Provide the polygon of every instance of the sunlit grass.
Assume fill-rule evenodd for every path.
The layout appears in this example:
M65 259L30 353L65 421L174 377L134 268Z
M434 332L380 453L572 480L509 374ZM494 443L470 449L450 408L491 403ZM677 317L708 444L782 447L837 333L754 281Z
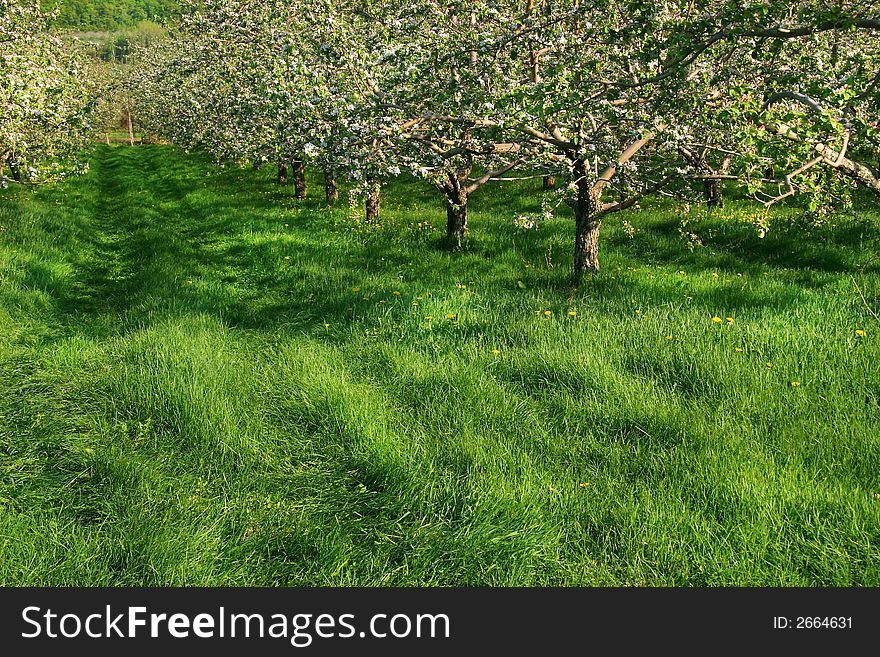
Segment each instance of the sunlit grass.
M363 226L343 201L329 209L316 176L306 202L272 183L271 172L221 168L171 147L99 148L89 175L58 186L4 192L0 209L0 583L7 585L879 585L880 581L880 321L880 215L867 209L823 227L789 226L797 212L782 213L763 239L747 222L750 205L739 201L690 225L706 245L688 251L671 204L626 216L639 231L629 238L616 216L603 229L602 274L570 287L571 219L563 214L534 232L513 227L516 214L540 209L540 180L484 189L471 200L472 237L462 252L443 248L444 211L437 195L415 182L397 181L385 193L381 228Z

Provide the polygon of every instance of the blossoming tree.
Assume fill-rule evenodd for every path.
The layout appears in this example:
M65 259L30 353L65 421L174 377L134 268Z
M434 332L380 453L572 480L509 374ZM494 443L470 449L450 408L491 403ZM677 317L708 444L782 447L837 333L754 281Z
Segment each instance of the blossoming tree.
M862 160L877 160L878 20L866 0L788 3L772 0L753 6L737 0L527 0L498 0L490 4L448 0L310 0L259 2L244 0L211 0L185 20L169 51L155 57L142 87L157 126L181 144L204 147L220 158L242 161L317 162L329 173L340 170L368 194L367 218L377 216L380 180L406 169L429 180L445 196L448 236L458 244L466 234L468 198L483 185L518 169L520 176L552 174L568 181L559 193L575 214L574 278L599 270L599 235L604 216L634 207L648 194L682 192L700 180L710 205L722 203L720 180L736 180L768 206L798 192L809 192L816 208L846 197L852 183L880 191L876 175Z
M34 182L48 177L63 175L65 162L80 150L93 133L91 120L100 102L100 76L88 59L71 43L48 31L46 14L41 11L38 2L27 0L0 0L0 123L0 160L9 173L0 173L0 182Z

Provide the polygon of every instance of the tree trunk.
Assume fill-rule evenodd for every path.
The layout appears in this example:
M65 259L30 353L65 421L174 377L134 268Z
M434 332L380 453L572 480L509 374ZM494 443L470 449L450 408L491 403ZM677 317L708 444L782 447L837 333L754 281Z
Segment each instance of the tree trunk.
M339 200L339 192L334 171L329 167L325 167L324 172L325 195L327 202L332 204Z
M542 186L543 189L546 190L554 189L556 186L556 177L554 176L548 175L543 177Z
M21 183L22 177L20 168L19 163L15 155L16 154L10 154L7 158L7 163L10 169L12 177L15 182Z
M598 215L599 201L597 194L586 175L586 164L581 161L577 161L574 168L578 191L577 199L571 204L575 212L576 228L574 256L574 284L579 284L584 274L594 274L599 272L600 268L598 255L601 220Z
M305 172L305 166L303 160L294 160L292 163L292 169L296 198L301 199L305 199L307 195Z
M278 164L278 168L277 185L286 185L288 182L288 168L286 163L282 162Z
M627 199L627 195L629 191L629 187L627 175L625 170L620 170L617 175L618 177L618 200L621 204Z
M467 235L467 208L468 198L467 194L464 190L460 190L455 194L451 195L447 192L447 238L450 244L459 248Z
M378 181L372 181L368 190L366 201L366 223L374 223L379 220L380 212L381 188L381 183Z
M579 283L584 274L594 274L599 272L600 268L598 255L601 220L591 215L584 215L576 218L576 231L574 273L575 282Z
M130 108L127 112L127 125L129 136L130 146L134 146L135 144L133 128L132 114Z
M707 206L711 208L723 208L724 206L723 188L720 180L716 179L706 179L703 181L704 191L704 196Z

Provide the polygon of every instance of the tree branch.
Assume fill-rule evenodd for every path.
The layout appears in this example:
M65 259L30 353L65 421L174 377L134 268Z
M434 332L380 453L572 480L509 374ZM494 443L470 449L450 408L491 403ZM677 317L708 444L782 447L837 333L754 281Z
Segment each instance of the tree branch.
M743 36L751 37L784 39L801 37L832 30L852 28L865 29L875 31L880 30L880 20L854 17L840 17L842 18L813 25L804 25L792 28L779 27L745 31L739 33Z
M593 189L596 194L600 194L605 187L609 184L611 180L617 172L619 167L628 162L636 153L653 139L656 134L652 131L648 131L645 136L632 143L617 159L615 163L606 168L593 186Z
M813 149L819 156L820 160L879 194L880 194L880 180L874 172L866 166L845 156L846 145L849 139L845 136L841 150L837 150L821 142L812 142ZM798 143L804 143L801 137L789 126L783 123L771 123L764 126L769 132Z
M521 158L498 169L488 172L479 178L468 182L471 182L465 189L468 195L474 192L484 184L495 178L499 177L518 166L526 162L525 158Z
M675 178L675 174L669 174L660 181L618 202L602 204L598 210L598 213L603 214L618 212L633 206L640 200L648 195L656 192L666 186L671 180Z

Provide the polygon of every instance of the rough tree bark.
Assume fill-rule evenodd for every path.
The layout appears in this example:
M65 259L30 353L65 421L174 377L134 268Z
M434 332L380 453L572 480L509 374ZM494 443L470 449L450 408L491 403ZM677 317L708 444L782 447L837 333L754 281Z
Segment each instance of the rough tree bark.
M598 194L602 193L595 190L587 175L587 164L581 159L577 159L574 165L574 170L578 192L577 197L571 204L575 213L576 226L574 256L574 282L579 284L584 274L598 273L600 269L598 254L601 220L598 214L599 204Z
M381 182L377 180L372 180L367 193L366 204L366 223L374 223L378 221L380 214L381 190Z
M466 189L460 189L456 195L451 196L447 194L446 205L447 203L447 237L451 244L460 247L467 234L467 207L468 197Z
M447 215L447 239L450 245L459 248L466 237L468 228L467 223L468 213L467 206L469 198L468 179L473 167L472 161L468 161L454 171L448 171L446 179L442 184L438 184L438 188L443 192L446 201Z
M287 163L283 162L278 163L278 168L277 185L286 185L288 182L288 168Z
M324 181L326 201L332 204L339 200L339 192L334 171L329 167L324 167Z
M606 213L620 211L632 206L641 198L660 189L671 180L670 176L615 203L602 203L603 189L608 186L624 165L628 162L643 148L653 140L655 133L650 131L630 144L620 154L614 163L610 164L591 184L588 170L592 168L592 163L586 161L581 154L571 153L572 168L577 189L577 198L565 200L575 213L576 227L574 255L574 283L579 284L584 274L598 273L600 268L598 254L601 217Z
M305 173L305 166L303 160L294 160L291 164L296 198L301 199L305 199L307 195L307 191Z

